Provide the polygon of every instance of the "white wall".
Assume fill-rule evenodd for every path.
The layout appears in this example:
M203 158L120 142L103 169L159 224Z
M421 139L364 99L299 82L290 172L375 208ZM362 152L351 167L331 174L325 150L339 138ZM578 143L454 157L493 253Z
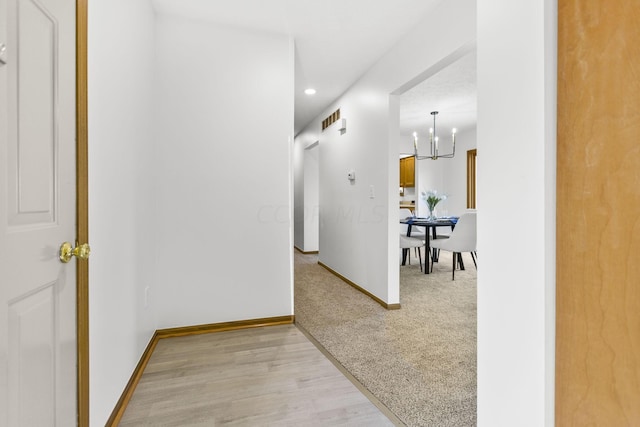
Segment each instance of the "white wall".
M386 261L381 255L386 252L387 240L386 235L388 196L388 159L385 146L381 146L381 141L386 141L388 117L388 95L363 88L353 88L342 99L340 107L342 117L347 118L347 131L342 136L334 123L320 135L320 154L319 165L320 187L319 197L320 215L319 260L341 274L384 300L388 301ZM350 170L355 170L355 181L349 181L347 177ZM364 150L363 141L370 141L371 145ZM397 207L394 213L397 218ZM370 195L371 187L374 194Z
M156 133L158 178L157 220L158 268L154 293L158 307L158 327L162 328L287 315L292 315L292 229L291 147L293 143L293 44L287 37L242 31L161 15L157 22L157 60L155 72L158 81L156 103L158 110Z
M304 169L305 145L297 136L294 140L293 155L294 202L294 246L304 252L305 214L304 185Z
M301 132L300 138L317 138L320 142L320 261L388 303L399 303L397 226L398 208L398 163L399 107L396 92L401 93L403 86L455 51L462 49L475 42L475 2L471 0L452 0L443 3L436 12L428 16L380 60L352 87L331 105ZM347 132L341 136L333 126L321 133L320 122L338 107L341 111L341 116L347 119ZM347 179L347 173L351 168L356 171L356 181L352 185ZM425 43L425 40L438 40L438 43ZM373 185L374 198L369 197Z
M458 133L456 137L456 154L454 158L442 158L434 161L429 159L416 161L416 168L419 179L418 183L416 201L418 205L418 215L423 216L428 215L428 209L420 194L422 191L435 190L448 196L446 200L441 201L436 208L437 215L454 215L459 216L466 211L467 177L467 151L476 147L476 129L472 128Z
M455 158L449 159L448 166L444 169L443 190L448 196L447 200L441 202L442 206L437 207L440 214L455 215L459 216L467 210L467 151L473 149L477 148L477 140L476 129L474 128L459 132L456 137L456 153Z
M503 0L479 0L478 5L478 242L479 261L478 282L478 426L553 426L554 404L555 186L555 168L556 32L557 6L555 0L538 2Z
M319 144L313 144L304 150L304 246L304 252L318 251L319 247Z
M144 287L153 285L155 242L154 192L153 89L154 26L152 9L148 1L110 0L91 0L89 4L88 42L89 174L89 233L92 250L89 281L90 349L90 409L91 425L104 425L114 407L155 328L153 293L148 308L144 303Z
M295 246L303 252L319 251L319 172L318 168L319 152L318 135L313 132L303 132L295 136L294 145L294 216L295 220L294 235Z

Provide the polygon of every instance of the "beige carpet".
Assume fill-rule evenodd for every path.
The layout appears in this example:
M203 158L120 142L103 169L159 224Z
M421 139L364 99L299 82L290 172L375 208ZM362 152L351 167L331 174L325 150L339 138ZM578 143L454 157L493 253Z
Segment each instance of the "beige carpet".
M466 271L456 271L456 281L451 280L451 255L443 252L431 275L425 275L418 270L417 259L413 258L414 265L401 266L400 310L387 310L333 275L317 264L317 255L295 254L295 309L296 323L307 331L389 409L409 426L476 426L476 272L469 254L464 255Z

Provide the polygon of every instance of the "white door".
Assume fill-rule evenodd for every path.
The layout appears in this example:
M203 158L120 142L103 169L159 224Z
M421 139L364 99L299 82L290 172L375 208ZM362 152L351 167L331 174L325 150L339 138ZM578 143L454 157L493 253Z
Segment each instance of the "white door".
M72 426L76 424L76 284L75 261L64 265L59 259L59 246L64 241L75 242L75 101L75 0L0 0L0 44L7 46L0 60L0 426Z

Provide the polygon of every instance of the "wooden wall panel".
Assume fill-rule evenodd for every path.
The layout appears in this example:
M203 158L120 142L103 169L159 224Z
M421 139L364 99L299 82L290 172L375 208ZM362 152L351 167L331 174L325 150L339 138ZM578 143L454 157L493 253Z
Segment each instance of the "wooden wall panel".
M634 0L609 1L558 0L558 128L557 225L556 425L640 426L640 3Z

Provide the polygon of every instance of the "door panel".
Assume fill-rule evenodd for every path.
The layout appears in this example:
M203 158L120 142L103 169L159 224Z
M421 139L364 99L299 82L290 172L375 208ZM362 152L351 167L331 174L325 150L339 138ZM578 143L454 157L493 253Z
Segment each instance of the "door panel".
M0 43L6 43L5 63L0 68L0 426L29 425L76 425L76 282L75 261L63 265L59 259L59 245L65 241L75 242L76 233L75 196L76 191L75 84L75 2L71 0L0 0Z
M56 312L55 295L55 283L51 283L15 301L9 302L9 361L8 365L10 398L9 407L9 425L49 425L55 418L55 399L54 350L56 346L55 327ZM38 388L33 388L32 384L38 384Z
M10 86L10 98L13 102L9 110L10 136L10 158L15 160L10 161L9 199L12 203L9 220L11 225L41 223L51 223L54 219L55 182L56 118L58 114L56 100L57 96L56 65L58 61L58 53L56 35L60 29L54 19L44 7L32 0L21 0L14 4L15 24L13 31L16 37L13 44L17 47L14 68L10 66L10 70L15 71Z

